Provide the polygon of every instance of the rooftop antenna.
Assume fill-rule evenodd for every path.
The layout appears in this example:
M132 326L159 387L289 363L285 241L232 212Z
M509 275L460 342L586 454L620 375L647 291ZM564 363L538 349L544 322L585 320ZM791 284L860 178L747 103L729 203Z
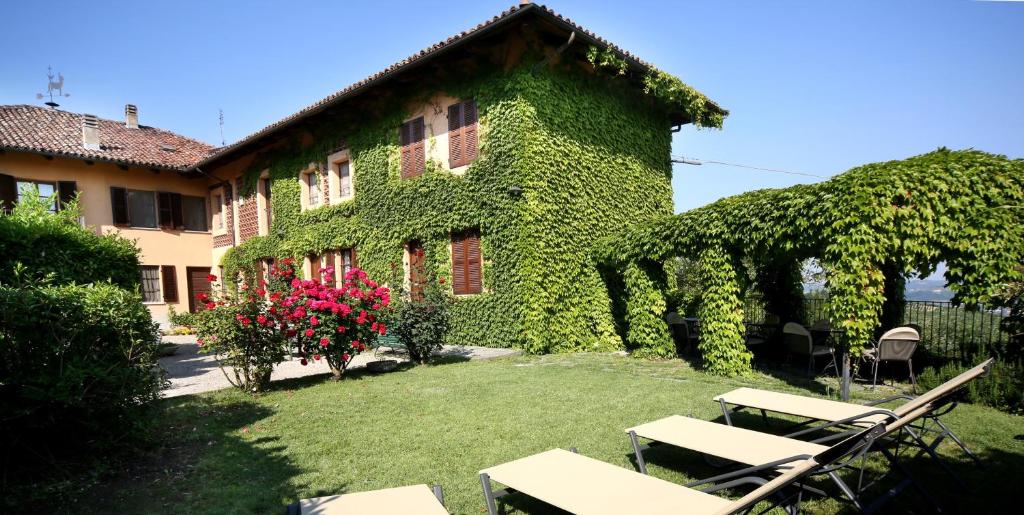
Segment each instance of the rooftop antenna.
M56 108L60 105L54 101L55 92L58 99L62 97L70 97L70 94L62 92L62 89L64 85L64 78L62 74L58 72L56 76L58 80L54 80L55 77L52 71L52 67L48 65L48 87L47 94L39 93L36 96L37 100L41 100L48 95L49 101L45 102L44 104L52 108Z
M222 141L222 146L225 146L224 131L223 132L224 124L224 115L222 109L218 109L219 113L219 123L220 133Z

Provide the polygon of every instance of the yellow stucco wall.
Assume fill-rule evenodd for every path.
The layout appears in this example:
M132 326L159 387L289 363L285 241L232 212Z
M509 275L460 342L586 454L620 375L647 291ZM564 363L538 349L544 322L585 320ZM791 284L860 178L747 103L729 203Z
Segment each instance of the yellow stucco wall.
M17 178L50 181L75 181L80 195L80 201L86 225L92 227L99 233L119 232L123 237L136 240L141 252L140 260L143 265L175 265L178 290L178 303L147 303L155 321L166 327L168 309L171 305L179 312L188 310L188 295L186 267L211 267L211 232L186 231L140 228L124 228L112 226L113 219L110 188L115 186L141 190L164 191L204 197L209 204L208 191L209 180L202 178L189 179L170 171L155 172L147 169L131 167L126 171L113 164L98 162L90 165L81 160L57 158L50 160L41 155L8 152L0 154L0 172ZM209 206L207 206L208 226L209 222Z

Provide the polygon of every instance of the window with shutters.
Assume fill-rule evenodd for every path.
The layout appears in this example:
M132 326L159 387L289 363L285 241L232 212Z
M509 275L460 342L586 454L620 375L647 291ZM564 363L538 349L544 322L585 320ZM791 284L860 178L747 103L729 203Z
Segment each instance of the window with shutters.
M323 256L315 254L311 254L306 257L308 274L307 278L311 280L322 280L321 270L326 267L323 260Z
M328 186L330 194L330 203L334 204L353 199L355 194L354 176L348 150L342 150L328 156L329 169Z
M154 191L127 190L127 201L128 225L140 228L157 228L156 196Z
M478 229L471 229L451 234L452 269L452 283L453 293L457 295L467 295L482 293L482 263L480 245L480 233Z
M478 150L478 138L477 109L474 99L453 104L448 109L448 135L449 157L449 168L453 169L467 165L477 158Z
M208 231L206 203L204 197L192 196L181 196L182 219L185 230L194 231Z
M422 116L401 124L399 135L401 150L401 175L403 179L416 177L422 175L425 169L425 149L424 145L425 135L425 124Z
M49 212L55 212L57 208L57 184L54 182L27 180L28 179L19 179L16 181L17 193L17 201L20 202L25 195L31 192L37 194L43 200L50 203Z
M144 265L146 266L140 266L140 276L141 290L144 303L162 303L161 290L161 286L160 267Z
M258 234L263 235L269 234L269 230L273 220L272 203L272 184L269 176L269 172L264 171L259 180L257 189L258 221Z

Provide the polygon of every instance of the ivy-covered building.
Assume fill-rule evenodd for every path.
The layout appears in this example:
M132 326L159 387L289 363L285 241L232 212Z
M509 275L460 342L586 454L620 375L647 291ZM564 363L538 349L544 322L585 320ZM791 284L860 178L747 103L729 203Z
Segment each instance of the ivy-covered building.
M720 127L726 112L694 89L545 8L528 2L422 51L208 156L193 168L211 178L213 260L227 276L260 270L268 260L289 256L304 258L306 275L330 265L340 270L355 265L384 281L405 269L405 281L417 282L414 265L423 264L449 285L456 297L449 343L521 347L534 352L614 349L623 347L623 307L613 303L615 284L606 284L593 256L594 244L626 227L673 213L670 158L672 132L685 124Z

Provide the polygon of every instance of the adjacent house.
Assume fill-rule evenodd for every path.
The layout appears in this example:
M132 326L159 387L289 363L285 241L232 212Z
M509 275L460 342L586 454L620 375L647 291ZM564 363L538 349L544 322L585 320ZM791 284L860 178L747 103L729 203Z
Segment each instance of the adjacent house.
M595 245L626 227L673 213L670 157L672 132L687 123L718 127L727 113L694 89L544 7L525 3L399 62L237 142L217 150L160 130L120 123L22 106L6 106L2 120L18 115L20 136L1 135L0 172L18 181L44 181L36 186L60 197L60 181L75 181L87 213L85 222L141 239L145 265L158 268L143 270L147 302L186 306L205 285L195 272L213 267L226 277L266 275L268 264L286 255L302 258L305 276L314 278L327 266L343 272L356 265L379 280L417 294L432 280L455 295L449 343L522 347L534 352L621 349L627 327L614 291L625 286L606 279L591 256ZM26 122L27 117L60 118L60 134L35 136L40 124ZM641 272L625 274L626 281L654 281L658 278ZM99 143L88 138L90 123L98 123ZM173 283L182 294L168 298L166 285ZM204 200L205 218L190 213L200 205ZM168 283L166 269L177 277Z
M209 145L174 133L140 124L138 109L132 105L126 106L124 120L117 121L30 105L0 105L0 201L7 210L29 189L36 189L41 196L52 198L55 210L77 196L82 210L82 223L102 233L116 231L125 237L136 240L140 250L142 296L156 320L166 325L168 308L187 312L196 293L208 287L206 277L210 270L212 237L208 211L208 179L188 167L212 151Z

